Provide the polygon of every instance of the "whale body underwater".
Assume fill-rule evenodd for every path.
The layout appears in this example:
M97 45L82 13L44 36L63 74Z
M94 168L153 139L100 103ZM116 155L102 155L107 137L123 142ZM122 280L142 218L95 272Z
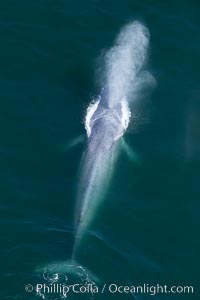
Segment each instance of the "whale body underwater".
M137 104L138 96L138 90L142 90L146 83L155 84L153 76L144 69L146 61L149 42L149 33L147 28L139 22L135 21L123 27L116 39L114 46L107 51L104 57L104 78L103 87L99 96L88 105L84 122L87 137L85 150L83 154L80 166L80 171L77 189L77 195L74 220L74 240L71 259L64 262L58 262L45 266L45 270L50 270L56 274L65 272L72 273L77 275L79 268L83 269L77 262L77 256L82 244L83 239L87 234L104 198L110 182L119 152L123 147L127 151L129 156L131 151L122 139L129 125L131 119L134 118L134 111L131 111L133 102ZM91 274L88 270L84 269L86 273Z
M106 81L105 86L102 90L97 100L90 103L86 113L85 122L85 127L87 135L86 149L81 162L79 183L78 188L74 227L75 227L75 241L73 251L73 255L77 250L79 243L89 227L94 218L100 204L104 197L110 181L113 171L121 146L126 145L125 150L128 147L122 139L129 125L131 117L131 101L136 101L138 88L140 88L144 85L145 81L152 80L151 75L142 69L145 63L149 40L149 33L146 27L138 22L134 22L125 26L121 31L114 46L107 52L105 57L106 73L105 77Z
M91 223L98 206L103 198L109 184L114 164L117 157L120 142L120 138L124 135L130 118L130 113L125 99L113 106L109 106L109 95L105 89L104 89L96 102L91 105L89 109L93 110L87 121L87 136L86 149L82 159L81 166L80 179L75 215L75 221L76 239L80 240L85 231ZM75 241L75 245L77 245L77 241Z

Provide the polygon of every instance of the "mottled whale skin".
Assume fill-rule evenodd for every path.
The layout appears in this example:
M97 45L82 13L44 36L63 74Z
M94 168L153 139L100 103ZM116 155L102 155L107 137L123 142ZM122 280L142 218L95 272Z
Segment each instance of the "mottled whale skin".
M82 159L81 168L81 177L78 191L77 207L75 217L76 236L80 238L83 232L88 226L92 220L95 210L102 200L108 184L110 180L111 174L116 156L118 152L119 140L123 135L126 129L128 123L129 113L125 116L125 111L128 112L128 107L124 98L115 105L110 105L108 91L104 89L96 103L96 108L90 118L88 124L86 149Z

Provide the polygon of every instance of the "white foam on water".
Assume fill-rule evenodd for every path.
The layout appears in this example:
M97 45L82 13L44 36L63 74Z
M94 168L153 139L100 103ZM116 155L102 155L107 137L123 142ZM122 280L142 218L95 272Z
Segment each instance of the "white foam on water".
M130 120L131 116L131 112L129 108L128 102L127 102L126 98L123 98L121 102L121 106L122 118L121 117L122 127L123 125L125 132L128 127Z
M86 288L90 284L96 285L100 283L99 279L95 276L88 270L84 267L78 263L72 260L68 261L64 261L56 262L49 264L45 266L39 267L35 271L40 274L41 278L43 278L42 283L46 285L46 290L40 288L36 288L36 297L48 300L49 299L54 299L51 297L55 296L55 299L75 299L76 293L74 293L71 287L78 284L80 288L85 286ZM93 295L92 290L89 296L88 294L88 299L93 299ZM64 286L68 286L69 290L61 288ZM52 294L50 289L48 293L48 288L53 290Z
M94 100L90 103L87 109L85 118L84 122L87 135L89 137L91 133L91 127L90 122L93 115L97 109L98 105L99 105L100 99L99 99L95 101Z

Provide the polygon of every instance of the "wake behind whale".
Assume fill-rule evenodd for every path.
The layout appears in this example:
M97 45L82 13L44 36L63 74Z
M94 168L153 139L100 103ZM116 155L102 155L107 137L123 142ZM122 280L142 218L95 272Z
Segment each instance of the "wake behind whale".
M69 263L66 262L57 264L58 268L73 273L72 269L75 270L80 266L76 262L78 251L80 248L83 237L93 221L110 182L117 157L122 144L122 138L130 124L131 114L134 118L134 112L131 112L131 103L137 100L138 94L138 89L141 89L151 77L147 72L143 70L146 62L149 43L149 33L147 28L138 22L134 22L125 26L120 32L112 48L106 52L104 59L104 73L101 93L97 98L90 103L87 109L85 119L85 126L87 137L86 148L81 161L80 174L75 213L75 240L73 249L72 258Z

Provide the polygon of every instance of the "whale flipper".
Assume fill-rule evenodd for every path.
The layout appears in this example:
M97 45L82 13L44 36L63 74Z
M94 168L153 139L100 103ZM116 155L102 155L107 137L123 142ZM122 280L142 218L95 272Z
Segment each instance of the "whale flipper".
M85 135L83 135L85 134L81 135L69 141L64 145L63 146L63 151L67 151L77 146L82 143L84 143L85 139Z
M122 148L126 153L129 159L135 164L140 165L141 163L141 157L134 151L132 149L126 142L123 138L122 140Z

